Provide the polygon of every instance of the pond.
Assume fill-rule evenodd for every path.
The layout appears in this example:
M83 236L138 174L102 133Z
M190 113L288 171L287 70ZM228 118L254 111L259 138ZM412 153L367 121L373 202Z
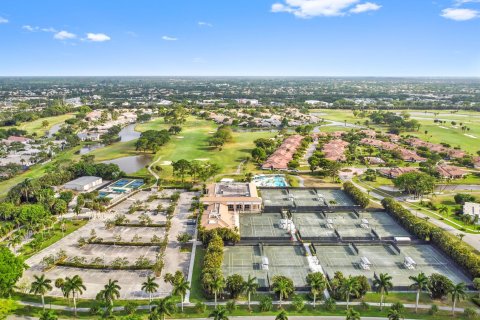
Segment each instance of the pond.
M94 150L99 149L104 147L104 145L99 143L95 144L91 144L83 146L79 151L79 154L82 155L86 154Z
M104 161L101 163L110 163L117 164L121 170L128 174L134 173L140 170L149 164L150 164L151 160L151 156L149 155L139 155L137 156L131 156L119 158L111 160Z
M121 142L126 142L134 140L139 138L141 134L141 132L139 132L135 131L136 124L130 124L122 129L119 133L120 139L121 137Z

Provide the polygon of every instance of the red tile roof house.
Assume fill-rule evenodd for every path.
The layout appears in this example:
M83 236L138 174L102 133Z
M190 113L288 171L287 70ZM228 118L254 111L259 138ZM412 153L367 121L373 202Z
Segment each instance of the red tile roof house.
M7 144L8 143L17 142L25 143L23 144L29 143L33 140L30 139L25 137L15 136L11 136L6 139Z
M401 159L405 161L412 162L422 162L426 161L426 158L420 156L415 152L414 151L402 148L399 148L398 151Z
M360 133L362 133L366 135L367 137L371 138L375 138L376 136L376 132L374 130L368 129L367 129L360 130Z
M451 179L456 179L464 177L467 173L468 172L462 169L462 168L450 165L437 165L436 170L440 175L442 178Z
M401 168L399 167L395 167L397 168L386 168L378 169L377 171L381 174L389 178L396 178L403 174L411 172L417 172L418 170L418 168L409 167L405 167Z
M426 159L417 155L414 151L403 148L393 143L389 142L387 142L375 139L364 138L359 142L365 145L371 145L384 150L397 150L399 153L401 159L405 161L416 162L421 162L426 161Z
M406 141L410 144L410 145L418 148L419 147L424 147L430 150L431 151L439 153L444 153L448 154L449 158L463 158L466 154L464 151L456 149L448 148L440 144L436 144L428 142L426 142L418 138L411 138Z
M299 135L294 135L285 139L281 145L265 162L262 166L262 169L267 170L288 170L288 163L292 160L293 156L297 149L300 145L303 137Z
M322 151L325 155L325 159L333 161L344 161L346 160L345 151L346 147L350 144L347 142L342 140L336 139L338 140L333 140L327 143L323 146Z

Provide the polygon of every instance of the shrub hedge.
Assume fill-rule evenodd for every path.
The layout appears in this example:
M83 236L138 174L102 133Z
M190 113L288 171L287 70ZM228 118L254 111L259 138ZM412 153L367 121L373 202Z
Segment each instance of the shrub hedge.
M344 182L343 187L344 191L351 197L352 197L355 202L363 208L367 207L370 201L369 197L358 188L351 182Z
M470 273L471 277L480 277L480 257L473 252L472 248L460 240L455 236L439 228L416 216L392 198L384 198L382 202L383 207L405 228L420 239L429 241L435 245L460 266Z

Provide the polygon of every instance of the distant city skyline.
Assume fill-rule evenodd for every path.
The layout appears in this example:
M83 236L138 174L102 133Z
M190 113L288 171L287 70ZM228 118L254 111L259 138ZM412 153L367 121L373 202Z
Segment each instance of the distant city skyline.
M439 0L435 1L401 0L209 0L142 1L124 0L111 1L75 0L65 1L3 0L0 6L0 76L307 76L329 76L336 77L357 76L394 77L480 77L480 0Z

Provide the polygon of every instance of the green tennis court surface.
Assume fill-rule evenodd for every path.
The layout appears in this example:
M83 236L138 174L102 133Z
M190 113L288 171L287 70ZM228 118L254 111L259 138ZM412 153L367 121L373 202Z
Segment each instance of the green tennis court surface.
M269 279L276 275L283 275L292 279L296 287L302 287L306 286L305 278L309 270L308 264L303 247L299 245L297 246L263 246L263 252L262 254L260 245L252 246L237 246L225 247L224 256L223 273L227 276L234 274L239 274L246 278L250 275L257 277L260 287L267 287L269 284L267 280L267 274ZM269 266L268 270L262 270L261 266L262 262L262 256L268 257L269 262Z
M346 276L351 275L355 276L360 275L365 275L371 282L375 273L387 273L393 277L392 281L395 286L408 287L411 283L409 276L417 275L423 271L427 276L433 273L437 273L445 275L455 283L462 282L470 283L471 281L451 262L432 246L428 245L416 245L400 246L400 253L394 247L386 245L357 245L358 251L358 255L349 245L333 246L328 246L316 245L318 259L324 270L332 278L336 271L340 271ZM406 256L410 257L416 262L417 266L413 269L409 269L404 266L404 260ZM371 263L370 270L364 270L360 265L361 257L366 257Z

